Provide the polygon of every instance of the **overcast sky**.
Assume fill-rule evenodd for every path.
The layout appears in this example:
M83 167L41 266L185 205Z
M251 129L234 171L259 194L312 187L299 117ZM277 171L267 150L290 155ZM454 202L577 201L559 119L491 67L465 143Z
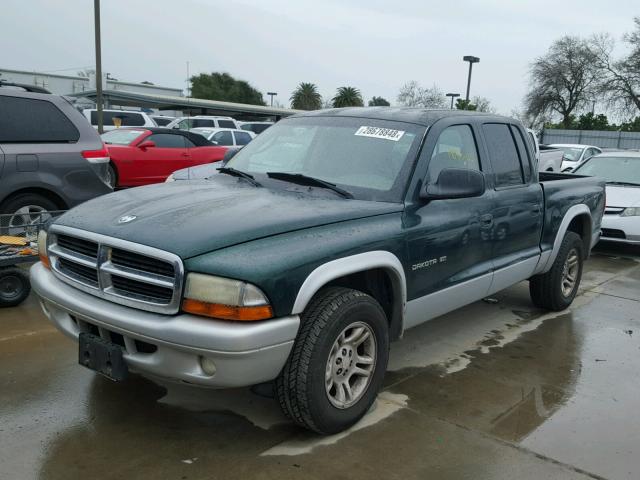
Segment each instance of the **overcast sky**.
M278 91L277 99L287 107L292 90L300 81L315 82L323 96L332 97L337 87L349 85L360 89L366 101L376 94L394 102L401 84L410 80L465 94L467 66L462 60L463 55L475 55L482 59L474 68L471 95L487 96L502 114L519 106L527 87L529 62L545 52L552 41L563 34L588 35L606 30L617 37L633 28L632 16L640 14L639 1L567 0L556 1L480 0L375 0L359 1L337 0L102 0L103 70L123 81L149 81L166 86L186 88L186 64L189 60L191 74L223 70L248 81L262 92ZM92 0L2 0L0 19L0 67L72 74L94 63Z

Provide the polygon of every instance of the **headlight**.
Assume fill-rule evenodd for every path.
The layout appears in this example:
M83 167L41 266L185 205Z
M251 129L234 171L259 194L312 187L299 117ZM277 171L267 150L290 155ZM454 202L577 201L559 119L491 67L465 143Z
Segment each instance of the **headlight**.
M240 281L196 273L190 273L187 277L182 308L185 312L222 319L231 320L251 321L268 319L273 317L273 311L266 297L260 289L253 285Z
M169 175L165 181L166 182L171 182L175 181L175 179L172 173L171 175Z
M633 207L629 208L626 208L621 214L621 216L626 217L636 216L640 216L640 207Z
M47 248L47 232L45 229L41 229L38 234L37 240L38 252L39 258L41 262L45 267L50 269L50 262L48 257Z

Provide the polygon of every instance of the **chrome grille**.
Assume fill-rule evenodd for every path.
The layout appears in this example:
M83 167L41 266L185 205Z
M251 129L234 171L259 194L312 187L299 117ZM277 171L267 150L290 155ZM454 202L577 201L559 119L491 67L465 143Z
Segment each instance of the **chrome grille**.
M67 227L54 225L49 232L48 251L53 271L63 281L81 290L117 303L145 310L168 314L176 313L179 308L184 274L181 260L176 255L160 250L126 241Z

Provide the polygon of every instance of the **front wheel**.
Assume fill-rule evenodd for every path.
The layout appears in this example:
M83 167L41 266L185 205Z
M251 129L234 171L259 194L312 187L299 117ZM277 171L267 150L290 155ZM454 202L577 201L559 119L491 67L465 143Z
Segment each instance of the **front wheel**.
M567 232L564 238L555 260L550 270L543 274L532 277L529 285L531 299L536 306L554 311L560 311L569 307L576 296L580 283L583 269L584 253L584 247L581 237L573 232Z
M320 292L312 301L301 317L301 327L289 358L276 382L277 395L282 409L286 415L299 425L322 434L331 434L347 429L358 421L372 405L382 384L387 365L389 344L387 319L383 310L377 301L365 293L348 288L332 287Z

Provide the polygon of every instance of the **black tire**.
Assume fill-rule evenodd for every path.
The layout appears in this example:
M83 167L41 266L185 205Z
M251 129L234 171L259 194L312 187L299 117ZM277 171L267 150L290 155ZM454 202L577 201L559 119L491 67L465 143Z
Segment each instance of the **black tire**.
M530 279L529 288L532 301L538 307L554 311L561 311L569 307L573 301L577 293L580 283L583 270L584 254L584 245L580 236L573 232L567 232L563 240L557 256L550 270L546 273L534 276ZM577 271L574 276L575 280L570 292L563 292L563 283L565 271L565 266L573 253L577 254Z
M113 189L117 188L118 177L117 172L113 164L109 163L107 167L107 176L106 183Z
M31 288L28 274L22 269L14 267L0 269L0 307L10 307L18 305L24 301L29 295Z
M301 327L289 358L276 382L276 393L283 412L297 424L320 434L332 434L345 430L360 420L372 405L382 384L388 361L389 338L387 317L379 303L369 295L356 290L338 287L329 287L318 293L301 316ZM325 383L326 368L335 343L342 332L354 324L365 325L375 341L374 358L368 382L353 404L340 409L331 402ZM359 345L353 352L355 359L359 352ZM355 382L360 382L359 378L350 375L348 379L355 377ZM336 366L332 374L340 371ZM351 368L352 360L347 368Z
M54 211L59 209L59 206L54 202L48 198L42 195L33 193L21 193L4 201L0 207L0 214L14 214L23 207L31 205L37 206L47 211Z

